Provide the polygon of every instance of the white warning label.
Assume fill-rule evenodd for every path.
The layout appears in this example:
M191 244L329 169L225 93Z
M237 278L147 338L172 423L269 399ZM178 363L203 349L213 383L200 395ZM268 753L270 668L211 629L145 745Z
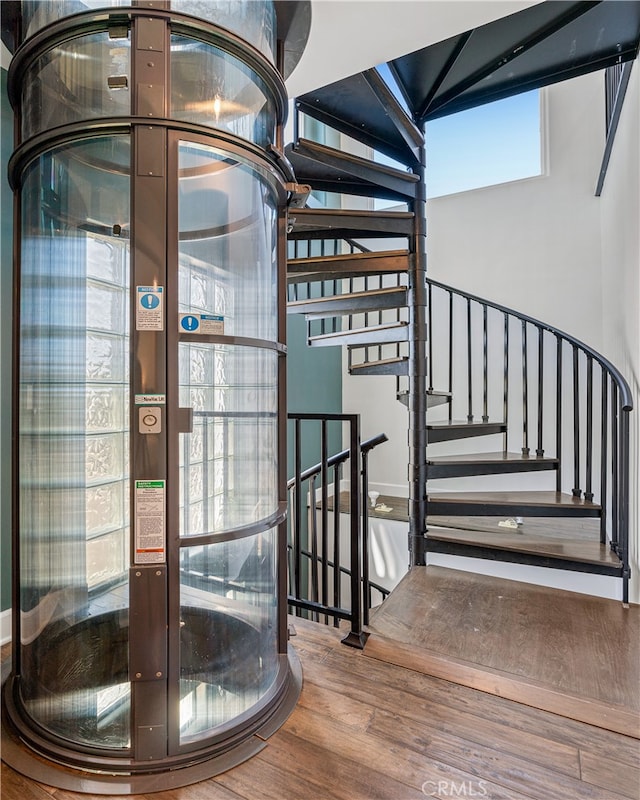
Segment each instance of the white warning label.
M165 559L165 480L135 480L135 563L163 563Z
M161 331L164 329L163 318L163 298L164 296L163 287L159 286L137 286L136 307L136 330L141 331L148 330L154 330Z

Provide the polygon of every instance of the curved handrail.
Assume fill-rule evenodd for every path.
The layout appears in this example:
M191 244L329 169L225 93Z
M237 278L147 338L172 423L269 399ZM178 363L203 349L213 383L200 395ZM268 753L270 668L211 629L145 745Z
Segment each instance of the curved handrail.
M318 474L322 471L323 464L320 462L301 473L298 478L294 477L289 480L287 484L287 489L291 488L295 485L296 481L302 482ZM365 441L360 444L360 450L363 454L368 452L378 445L388 440L387 434L381 433ZM345 449L328 458L326 464L326 468L334 466L347 460L350 455L350 449Z
M633 402L631 388L626 380L615 366L605 357L583 342L549 324L507 307L432 279L427 278L427 283L432 286L468 299L533 325L556 336L581 349L601 365L614 379L620 390L623 411L633 411Z

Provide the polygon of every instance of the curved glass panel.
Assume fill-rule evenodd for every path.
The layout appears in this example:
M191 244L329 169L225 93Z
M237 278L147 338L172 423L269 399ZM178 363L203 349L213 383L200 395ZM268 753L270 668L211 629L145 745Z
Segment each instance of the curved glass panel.
M274 190L257 169L223 154L212 147L181 142L179 149L179 309L181 313L219 317L219 333L275 341L277 336L277 204Z
M251 709L271 688L277 676L278 662L277 641L276 549L277 530L272 530L249 538L197 547L186 547L181 550L180 567L181 598L180 685L180 744L187 744L214 734L216 728L235 719Z
M198 17L230 30L249 42L273 61L275 54L276 20L274 0L171 0L172 10Z
M22 96L22 131L24 139L56 126L78 121L108 116L129 116L131 112L130 73L130 43L128 38L110 39L108 33L101 32L74 39L50 50L34 61L25 72Z
M180 535L187 536L224 532L263 520L278 510L277 478L278 432L277 409L277 352L263 349L210 344L181 343L179 347L180 405L193 409L193 432L180 434Z
M22 3L22 11L25 39L46 26L68 16L87 11L120 6L132 6L131 0L31 0Z
M276 18L273 0L172 0L171 5L173 10L203 19L230 30L249 42L273 61L275 52ZM25 38L59 19L82 12L120 6L132 6L131 0L31 0L22 4Z
M275 140L276 117L274 104L262 79L240 60L213 46L181 36L171 36L171 116L177 119L225 130L264 147Z
M111 137L67 145L42 155L26 172L22 189L22 226L19 383L20 642L22 663L20 685L25 709L40 725L57 735L89 745L123 749L129 745L128 610L129 482L128 478L129 240L122 235L129 223L129 169L129 137Z

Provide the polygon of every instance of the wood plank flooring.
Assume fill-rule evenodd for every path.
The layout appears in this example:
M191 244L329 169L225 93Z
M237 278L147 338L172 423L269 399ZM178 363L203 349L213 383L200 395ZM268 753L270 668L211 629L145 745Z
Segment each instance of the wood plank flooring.
M515 529L504 528L497 525L505 516L460 516L430 515L428 519L429 535L432 539L499 549L506 549L518 552L592 564L599 564L615 567L620 565L619 558L611 550L609 546L600 544L600 521L595 518L572 518L526 517L522 525ZM405 522L408 518L407 499L392 496L380 495L375 509L368 508L369 517ZM349 494L342 491L340 499L341 512L349 514ZM333 509L332 498L329 498L329 509ZM385 512L377 507L389 509Z
M146 796L158 800L383 800L417 800L421 798L482 797L491 800L637 800L640 796L640 743L633 739L374 659L339 643L340 635L335 629L295 618L293 622L298 634L291 640L303 663L304 684L299 704L285 725L269 739L265 748L253 759L215 778L192 786ZM2 800L76 800L91 797L42 786L22 777L2 764Z
M372 633L365 651L366 655L423 671L542 708L640 737L640 607L624 608L620 602L433 566L413 569L406 575L383 605L373 612L369 629Z

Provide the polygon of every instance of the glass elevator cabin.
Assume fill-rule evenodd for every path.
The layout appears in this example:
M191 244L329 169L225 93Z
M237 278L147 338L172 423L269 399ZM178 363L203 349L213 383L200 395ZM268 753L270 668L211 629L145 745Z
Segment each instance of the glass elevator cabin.
M11 672L4 685L3 757L20 771L57 787L114 794L165 789L208 777L254 754L293 708L300 688L299 666L287 647L284 300L287 170L278 150L286 109L275 5L271 0L179 0L126 4L66 0L22 3L19 42L9 74L9 94L16 113L18 145L8 169L16 197L16 269L14 429L14 643Z

